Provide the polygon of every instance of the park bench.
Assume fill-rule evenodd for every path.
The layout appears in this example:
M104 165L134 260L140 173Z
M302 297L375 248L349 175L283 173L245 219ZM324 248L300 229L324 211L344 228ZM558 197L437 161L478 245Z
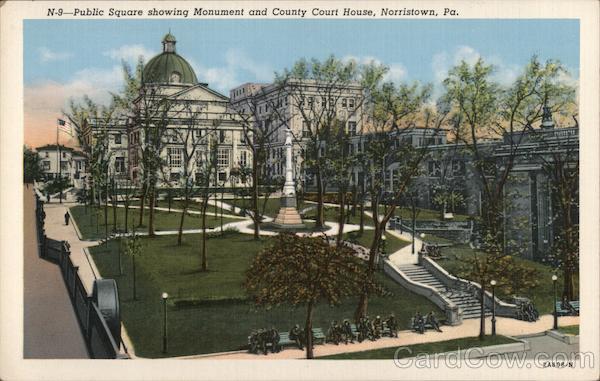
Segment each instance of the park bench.
M417 332L416 325L415 327L414 317L410 319L410 326L412 331ZM425 330L430 329L434 329L433 325L430 325L432 324L426 322L424 325ZM439 325L441 326L442 325L442 321L439 321Z
M557 316L568 316L572 315L570 311L561 307L562 302L556 302L556 306ZM579 301L570 301L569 303L572 305L575 310L579 313Z
M391 329L388 327L387 322L383 321L383 328L381 333L381 337L387 336L391 337ZM354 336L354 339L358 339L360 333L358 329L356 324L352 323L351 326L352 332Z
M294 340L290 339L289 332L280 332L279 335L280 336L279 345L280 349L284 349L288 347L295 347L296 343ZM324 344L325 340L325 335L321 328L313 328L313 344ZM248 346L250 349L251 343L251 336L248 336ZM267 350L271 350L271 343L266 343Z

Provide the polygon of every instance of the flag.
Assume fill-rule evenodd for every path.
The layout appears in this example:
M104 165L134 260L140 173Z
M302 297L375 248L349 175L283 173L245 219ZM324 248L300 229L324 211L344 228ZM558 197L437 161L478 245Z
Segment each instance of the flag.
M57 125L59 129L60 130L66 133L71 136L73 136L72 127L70 122L64 120L59 118L58 120L57 118Z

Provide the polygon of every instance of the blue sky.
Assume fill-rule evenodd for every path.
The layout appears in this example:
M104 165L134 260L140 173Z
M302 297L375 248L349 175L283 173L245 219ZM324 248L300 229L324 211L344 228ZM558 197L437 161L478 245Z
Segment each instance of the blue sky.
M534 53L542 59L558 59L568 67L574 80L579 79L579 20L460 20L390 19L369 20L351 19L222 20L211 19L193 20L170 19L159 20L26 20L24 24L24 72L26 112L59 112L69 97L77 97L86 93L100 101L107 99L107 91L121 87L120 59L133 62L140 53L148 59L161 51L161 38L170 29L177 39L177 51L191 63L201 81L208 82L209 86L227 95L229 89L245 82L269 82L274 72L289 67L299 58L324 58L331 54L344 58L352 57L363 62L375 59L390 67L389 80L440 83L449 68L462 59L473 61L480 57L497 66L496 79L503 83L510 83Z

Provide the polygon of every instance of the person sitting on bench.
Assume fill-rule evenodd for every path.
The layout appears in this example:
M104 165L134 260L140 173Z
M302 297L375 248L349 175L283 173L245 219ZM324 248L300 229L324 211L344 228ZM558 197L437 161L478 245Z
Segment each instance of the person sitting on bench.
M294 341L299 349L301 350L305 349L303 344L304 340L302 331L300 329L298 324L296 324L289 332L289 338Z
M566 295L564 296L563 296L561 304L561 309L568 311L570 315L578 316L580 314L579 313L573 306L569 301Z
M350 343L354 343L354 334L353 334L351 325L348 320L349 319L345 319L343 323L342 330L344 335L345 344L348 344L348 340Z
M432 326L436 331L441 332L443 332L442 331L439 326L439 323L436 317L435 316L433 311L430 311L427 316L426 319L426 324L428 324Z
M271 349L272 353L275 353L280 351L281 349L279 344L280 340L280 336L276 328L272 327L270 331L270 335L269 340L271 344Z
M387 326L389 330L390 337L398 337L398 331L397 322L396 322L394 313L391 313L387 320L386 321Z
M425 328L425 322L423 316L419 313L421 312L417 311L413 319L413 329L422 334L424 334Z

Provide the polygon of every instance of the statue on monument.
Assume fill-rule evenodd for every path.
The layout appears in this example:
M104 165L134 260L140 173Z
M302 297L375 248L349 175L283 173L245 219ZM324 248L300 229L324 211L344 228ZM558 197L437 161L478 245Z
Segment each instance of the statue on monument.
M285 166L285 182L282 190L280 210L274 222L275 225L282 228L296 228L305 227L297 210L295 184L293 173L292 150L293 141L291 129L286 128L286 136L284 145L286 161Z

